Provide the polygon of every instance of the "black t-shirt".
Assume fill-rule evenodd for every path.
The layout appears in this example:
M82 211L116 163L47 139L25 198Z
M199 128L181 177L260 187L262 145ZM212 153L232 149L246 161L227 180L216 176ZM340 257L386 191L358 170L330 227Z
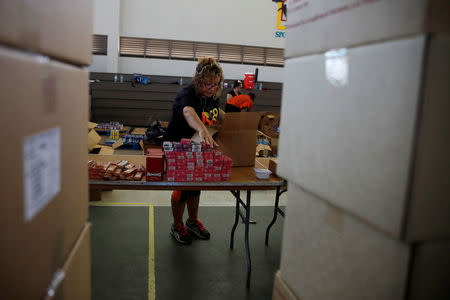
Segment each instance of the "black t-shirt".
M207 126L215 125L217 123L219 115L219 99L214 97L208 98L201 98L196 92L194 86L190 84L179 92L174 101L172 112L172 118L164 135L163 139L166 141L179 141L183 138L191 138L195 131L195 130L191 128L185 119L183 113L183 108L187 106L193 107L201 121Z
M232 97L234 97L241 94L242 93L237 92L239 93L236 93L233 88L232 90L227 93L228 94L232 95Z

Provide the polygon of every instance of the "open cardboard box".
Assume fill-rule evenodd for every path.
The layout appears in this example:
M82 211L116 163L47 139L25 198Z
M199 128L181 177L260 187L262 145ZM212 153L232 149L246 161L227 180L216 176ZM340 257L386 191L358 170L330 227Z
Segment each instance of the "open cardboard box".
M255 155L259 157L267 157L272 155L272 148L268 145L258 144L256 147L256 151Z
M107 155L108 154L113 154L114 152L114 148L108 146L100 145L99 143L101 139L101 136L96 132L94 128L98 125L97 124L92 122L88 122L88 153L101 154Z
M221 125L214 128L207 127L211 136L215 136L215 139L219 145L218 149L222 151L226 155L233 159L233 166L254 166L255 162L256 131L260 120L260 113L252 112L238 112L234 113L226 113ZM192 138L193 141L201 141L197 133Z
M123 141L121 138L115 142L112 146L113 151L118 148L124 145ZM143 141L142 139L139 143L139 146L140 144L142 150L144 150L144 146Z
M276 131L275 127L279 127L280 123L280 113L272 112L268 111L266 112L260 112L261 118L258 125L258 130L263 133L267 136L271 138L278 138L280 133Z

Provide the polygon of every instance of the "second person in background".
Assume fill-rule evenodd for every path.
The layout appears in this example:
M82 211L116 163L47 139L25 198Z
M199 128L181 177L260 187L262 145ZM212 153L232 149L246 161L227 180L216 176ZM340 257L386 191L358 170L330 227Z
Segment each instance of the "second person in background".
M225 109L225 112L233 112L250 111L252 108L254 104L255 98L256 97L254 93L250 93L247 95L238 95L234 97L227 101Z
M237 79L234 83L234 85L233 89L228 92L227 91L226 98L227 101L234 97L238 95L241 95L241 93L240 91L242 87L242 81L238 80Z

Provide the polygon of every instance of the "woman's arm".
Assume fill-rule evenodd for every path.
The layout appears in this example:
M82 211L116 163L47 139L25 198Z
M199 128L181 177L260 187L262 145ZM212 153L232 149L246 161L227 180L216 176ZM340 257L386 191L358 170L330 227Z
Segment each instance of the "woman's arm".
M234 97L229 93L226 94L227 100L228 101Z
M185 119L191 128L198 132L201 139L201 141L203 141L212 147L217 146L219 145L213 140L213 139L208 132L208 131L196 113L193 107L189 106L185 106L183 109L183 114Z

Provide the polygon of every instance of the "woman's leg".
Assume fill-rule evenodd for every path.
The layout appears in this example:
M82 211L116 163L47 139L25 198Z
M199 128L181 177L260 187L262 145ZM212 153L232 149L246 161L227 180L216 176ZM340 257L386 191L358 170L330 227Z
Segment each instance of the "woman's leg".
M173 191L171 199L171 204L174 223L171 227L171 234L179 243L186 244L190 244L192 240L188 233L187 228L183 224L183 216L187 198L185 193L180 191Z
M198 212L200 195L200 191L190 192L187 198L188 215L188 219L186 222L186 226L189 231L196 236L201 239L210 239L210 235L209 231L205 229L204 225L203 225L198 218Z
M197 195L197 193L193 193L188 196L187 199L188 218L191 220L197 220L198 218L198 212L200 196L200 191Z
M182 224L183 224L183 216L186 204L186 201L182 201L181 196L181 191L174 191L172 194L171 200L171 204L173 217L173 225Z

